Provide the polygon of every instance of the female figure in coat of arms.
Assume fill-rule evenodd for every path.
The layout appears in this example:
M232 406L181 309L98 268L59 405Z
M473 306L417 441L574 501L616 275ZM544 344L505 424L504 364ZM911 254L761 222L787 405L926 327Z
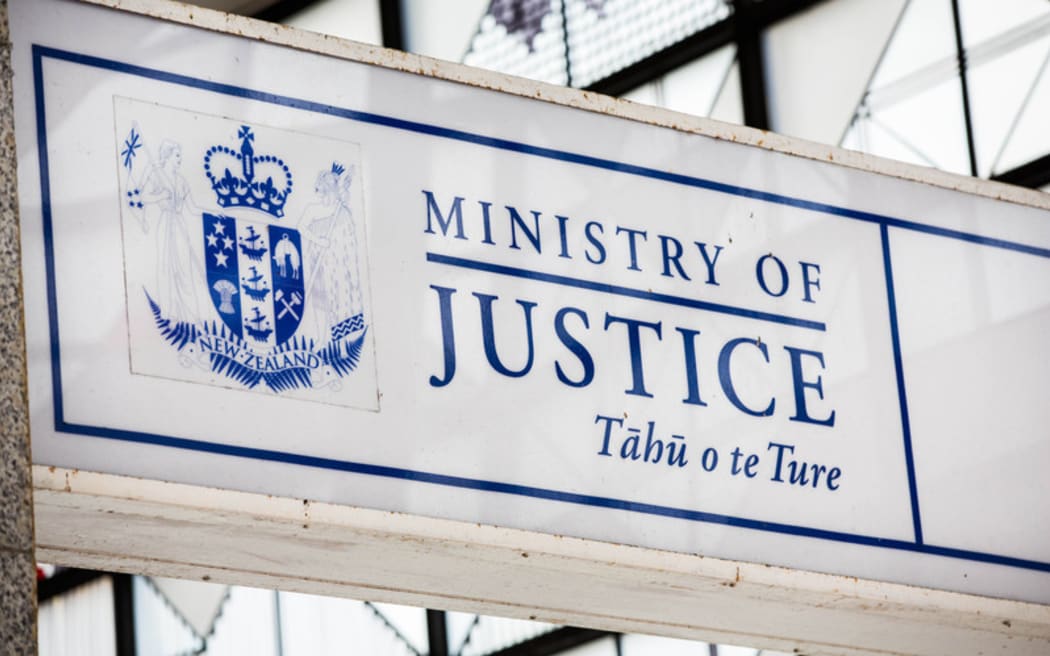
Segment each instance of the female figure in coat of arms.
M187 221L195 207L188 184L181 174L182 155L180 145L165 139L159 146L157 158L142 180L139 193L143 204L157 207L156 234L156 301L164 307L169 317L176 321L195 322L202 316L199 291L204 286L204 277L199 264L201 256L194 247L198 240L191 239Z
M320 201L306 208L300 223L300 232L305 238L305 253L309 266L305 282L308 301L312 308L312 320L318 336L335 332L337 326L343 326L362 313L362 301L357 258L356 230L350 204L351 187L353 180L353 168L347 169L338 163L333 163L331 168L318 174L314 190Z

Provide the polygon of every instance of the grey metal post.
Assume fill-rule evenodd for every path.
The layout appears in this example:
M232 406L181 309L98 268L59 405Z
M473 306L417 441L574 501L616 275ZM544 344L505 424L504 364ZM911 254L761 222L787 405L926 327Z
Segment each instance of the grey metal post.
M0 0L0 143L0 259L0 418L0 609L0 643L7 654L35 654L37 649L36 626L37 611L26 369L16 175L11 54L7 0Z

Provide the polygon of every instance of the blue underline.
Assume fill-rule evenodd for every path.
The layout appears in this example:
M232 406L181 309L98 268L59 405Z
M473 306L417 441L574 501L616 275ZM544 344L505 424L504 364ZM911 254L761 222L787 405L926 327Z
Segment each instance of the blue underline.
M545 282L562 286L577 288L711 312L819 331L826 331L825 323L754 310L665 294L646 291L605 283L496 264L430 252L426 252L427 261L456 267Z

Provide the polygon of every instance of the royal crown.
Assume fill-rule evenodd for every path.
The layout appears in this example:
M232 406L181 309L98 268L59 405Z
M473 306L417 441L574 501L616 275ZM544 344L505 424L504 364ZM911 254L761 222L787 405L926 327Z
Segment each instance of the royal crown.
M271 155L255 155L253 146L254 134L248 126L242 126L237 134L241 142L240 152L222 145L214 145L205 153L204 168L221 207L244 207L259 210L278 218L284 215L283 208L292 189L292 176L288 166L278 157ZM239 171L240 175L235 175L232 171Z

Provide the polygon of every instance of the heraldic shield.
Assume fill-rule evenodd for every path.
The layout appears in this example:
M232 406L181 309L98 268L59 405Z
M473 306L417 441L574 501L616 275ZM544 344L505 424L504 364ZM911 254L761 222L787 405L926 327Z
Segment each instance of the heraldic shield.
M129 322L133 345L132 370L189 381L292 395L299 398L374 407L374 372L361 372L358 366L370 343L366 311L360 201L355 198L356 145L274 128L260 128L266 147L281 154L260 154L255 151L256 128L233 121L128 101L124 103L133 116L120 149L125 199L124 224L128 288L142 290L148 314ZM313 190L291 194L301 176L314 180ZM198 163L187 174L182 166L183 149ZM175 138L143 136L166 132Z
M208 287L213 305L227 327L236 336L259 348L275 347L284 343L294 335L302 320L305 296L301 235L296 229L205 213L202 217L205 265Z

